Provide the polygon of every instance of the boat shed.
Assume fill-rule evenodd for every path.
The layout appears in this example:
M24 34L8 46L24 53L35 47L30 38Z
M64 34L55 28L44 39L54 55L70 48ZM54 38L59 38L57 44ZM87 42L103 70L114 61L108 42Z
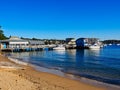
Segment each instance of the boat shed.
M76 41L77 48L87 48L91 45L99 44L100 43L98 38L80 38L76 40Z

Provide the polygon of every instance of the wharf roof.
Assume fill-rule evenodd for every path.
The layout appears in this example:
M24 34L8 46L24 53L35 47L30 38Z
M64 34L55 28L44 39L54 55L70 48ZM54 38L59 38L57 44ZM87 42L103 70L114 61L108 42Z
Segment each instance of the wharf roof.
M36 44L43 45L44 43L44 41L38 40L28 40L20 39L19 37L13 36L8 39L4 40L0 40L1 44L2 43L6 42L4 43L11 42L25 42L26 44L26 42L30 44L34 44L38 45Z
M36 40L29 40L28 42L31 44L44 44L44 41Z
M26 40L21 39L18 37L13 36L8 39L4 40L0 40L0 42L29 42Z

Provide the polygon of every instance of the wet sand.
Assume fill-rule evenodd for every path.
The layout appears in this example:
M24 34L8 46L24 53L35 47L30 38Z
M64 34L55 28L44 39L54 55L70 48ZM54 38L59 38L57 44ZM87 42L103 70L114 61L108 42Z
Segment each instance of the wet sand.
M101 87L93 85L92 85L78 81L69 79L67 78L62 77L52 74L38 71L31 67L27 65L20 65L13 62L8 59L8 58L1 55L0 56L0 90L108 90L105 88Z

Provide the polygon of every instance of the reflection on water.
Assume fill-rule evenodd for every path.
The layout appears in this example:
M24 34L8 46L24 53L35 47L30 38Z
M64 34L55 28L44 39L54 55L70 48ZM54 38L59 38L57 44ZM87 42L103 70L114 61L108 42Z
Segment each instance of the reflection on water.
M76 54L76 49L72 49L70 50L66 50L66 52L70 55L75 56Z
M99 56L100 54L100 50L90 50L91 54L95 56Z
M12 53L11 55L17 58L19 58L26 62L28 62L32 64L37 66L44 67L51 69L59 70L66 73L71 76L71 74L75 76L81 76L94 79L97 80L105 82L119 85L120 83L120 49L103 49L99 50L75 50L57 51L48 51L30 52L16 53Z
M100 54L100 50L84 50L85 52L85 56L99 56Z
M65 54L65 51L60 50L56 51L58 50L54 51L58 54L62 54L60 55Z

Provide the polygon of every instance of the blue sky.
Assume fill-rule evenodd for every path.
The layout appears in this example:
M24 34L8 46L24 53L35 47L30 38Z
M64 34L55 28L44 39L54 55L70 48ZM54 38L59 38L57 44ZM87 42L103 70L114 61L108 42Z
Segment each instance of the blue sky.
M70 37L78 38L83 37L96 37L102 39L100 40L109 39L120 39L120 0L0 0L0 25L1 25L3 30L4 30L5 35L10 36L15 36L33 38L31 37L46 39L44 38L53 39L64 39Z

